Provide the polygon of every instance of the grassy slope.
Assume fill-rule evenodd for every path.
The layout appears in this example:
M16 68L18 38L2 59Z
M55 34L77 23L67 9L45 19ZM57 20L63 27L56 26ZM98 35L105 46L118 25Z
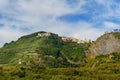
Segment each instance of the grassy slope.
M118 51L119 52L115 52L108 55L102 55L95 58L88 58L88 62L86 66L82 67L74 68L48 68L40 67L36 68L24 67L19 65L17 66L1 66L0 69L0 78L3 80L7 79L8 80L12 80L10 79L15 80L13 79L18 80L119 80L120 78L120 67L119 69L120 63L119 65L120 61L120 52ZM115 56L111 58L108 57L111 55ZM96 62L96 61L98 62L93 68L93 66Z
M83 67L79 67L75 68L71 67L63 68L48 68L42 67L32 68L29 66L25 66L25 67L21 65L12 66L8 66L4 65L5 66L0 66L0 79L4 80L8 79L6 80L120 80L120 67L119 69L120 63L120 51L117 51L110 54L105 55L101 55L94 58L86 58L87 60L87 64ZM67 43L64 43L63 51L65 52L65 56L68 55L66 56L70 59L71 56L73 56L72 52L68 50L72 49L72 47L67 48L68 43L72 46L78 45L69 42L65 42ZM119 34L113 34L118 38L119 36ZM41 47L39 44L37 49ZM81 48L78 50L82 51ZM44 53L43 55L47 54L48 53ZM76 49L75 53L78 51ZM77 55L79 56L79 54L75 54ZM40 52L39 49L38 52ZM69 53L66 52L69 51ZM40 43L43 44L45 43ZM32 52L31 53L32 55ZM110 57L111 56L113 57Z
M120 39L120 32L112 32L112 33L116 38Z
M24 36L20 38L16 41L15 42L13 41L10 43L6 43L3 48L0 49L0 63L10 63L14 65L18 64L18 60L21 59L22 59L23 63L27 64L27 62L35 62L35 58L34 53L37 53L39 57L43 60L44 60L44 64L46 64L46 66L55 67L60 67L73 66L77 66L76 64L74 65L74 63L79 62L79 63L83 63L85 62L84 57L85 59L85 54L84 52L88 47L90 44L84 43L86 44L78 44L74 42L68 41L64 42L58 35L54 34L51 35L53 36L39 37L35 37L39 34L38 33L46 33L44 32L38 32L36 33L35 33L28 35ZM72 60L73 64L69 63L70 60L71 62ZM63 52L64 54L64 55L62 54ZM66 55L67 57L67 58L65 57Z

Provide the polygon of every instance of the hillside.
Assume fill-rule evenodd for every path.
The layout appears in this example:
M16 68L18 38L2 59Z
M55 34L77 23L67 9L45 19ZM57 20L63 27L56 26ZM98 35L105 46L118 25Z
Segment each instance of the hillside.
M66 41L62 40L62 38L56 34L52 33L47 33L49 32L40 31L42 32L38 32L28 35L24 36L20 38L16 41L13 41L9 43L6 43L0 50L0 62L1 64L5 64L18 65L18 63L22 64L23 65L28 65L33 67L43 65L41 66L53 67L57 67L76 66L80 66L84 65L86 61L85 60L85 50L87 50L90 45L90 43L78 44L78 43L71 40L70 39Z
M115 52L105 55L96 56L95 58L87 58L87 64L83 66L77 67L69 67L69 66L65 68L53 68L39 67L41 66L37 67L32 67L20 65L15 66L7 65L0 66L0 79L3 80L120 80L120 67L119 69L120 63L119 65L120 61L120 51L116 52Z
M118 51L119 49L120 51L120 33L118 32L112 32L110 33L106 33L97 39L92 45L89 49L87 53L87 55L98 56L99 55L103 55Z
M13 41L9 43L7 43L1 48L0 49L0 79L3 80L120 80L120 67L119 69L120 63L120 50L119 46L120 38L120 33L118 32L107 33L98 38L95 42L91 43L76 43L77 39L58 36L57 34L41 31L42 32L38 32L28 35L24 36L20 38L16 41ZM90 54L90 56L95 56L93 57L89 57ZM85 54L86 52L87 56Z

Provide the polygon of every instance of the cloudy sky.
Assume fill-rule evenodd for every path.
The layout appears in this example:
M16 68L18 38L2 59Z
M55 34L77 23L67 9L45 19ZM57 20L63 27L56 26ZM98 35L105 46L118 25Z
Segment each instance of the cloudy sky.
M120 0L0 0L0 45L1 47L4 43L9 42L13 40L17 40L20 36L28 34L33 32L40 31L46 31L56 33L60 35L61 36L63 35L68 36L72 36L77 38L80 39L88 38L94 40L106 31L110 31L116 28L120 28Z

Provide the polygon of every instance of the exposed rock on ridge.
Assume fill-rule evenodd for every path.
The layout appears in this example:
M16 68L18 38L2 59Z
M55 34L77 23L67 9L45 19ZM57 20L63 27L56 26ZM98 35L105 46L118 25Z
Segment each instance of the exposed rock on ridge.
M105 34L96 40L94 44L93 42L93 44L89 49L87 53L87 55L90 55L95 56L108 54L114 52L118 50L120 50L120 43L119 39L118 39L111 33L107 33ZM119 34L120 34L120 33L119 32Z

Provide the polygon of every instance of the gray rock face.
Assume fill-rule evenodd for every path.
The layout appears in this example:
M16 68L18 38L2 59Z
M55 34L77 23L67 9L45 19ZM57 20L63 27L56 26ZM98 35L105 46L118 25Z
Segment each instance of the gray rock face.
M107 33L105 34L96 40L96 41L89 49L87 53L87 55L90 55L95 56L108 54L112 52L114 52L118 50L120 50L120 42L117 38L113 37L115 36L109 33Z

